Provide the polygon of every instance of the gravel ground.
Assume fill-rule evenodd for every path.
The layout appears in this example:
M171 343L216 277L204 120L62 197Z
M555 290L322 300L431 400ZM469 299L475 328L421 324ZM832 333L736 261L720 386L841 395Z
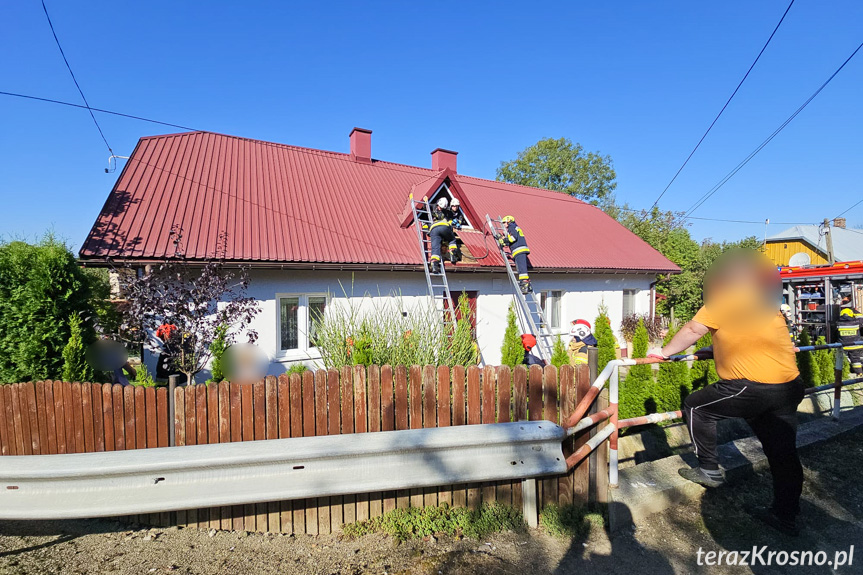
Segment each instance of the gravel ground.
M555 538L541 532L497 534L481 541L443 537L399 543L384 535L370 535L354 540L337 536L284 536L169 528L134 530L113 521L6 522L0 526L0 575L57 573L70 574L116 573L121 574L176 573L203 574L219 573L242 574L388 574L432 575L481 573L486 575L651 573L655 574L718 573L802 573L863 573L863 429L808 449L803 452L807 480L803 510L804 533L797 540L773 533L748 515L754 506L770 499L770 474L760 474L735 485L705 493L698 499L651 517L632 530L609 537L605 530L596 527L584 541ZM777 550L824 550L832 560L835 551L859 545L854 564L834 571L827 567L711 567L697 564L697 551L748 550L755 544Z

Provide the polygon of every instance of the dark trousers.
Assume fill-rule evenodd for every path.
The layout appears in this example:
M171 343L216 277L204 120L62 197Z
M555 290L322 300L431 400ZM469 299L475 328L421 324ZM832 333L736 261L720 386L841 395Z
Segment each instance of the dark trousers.
M774 497L773 510L782 518L792 519L798 511L803 482L803 473L796 446L797 407L802 400L804 388L800 378L787 383L777 384L758 383L745 380L723 380L690 394L684 402L683 414L701 467L707 470L718 470L717 438L716 429L718 420L733 418L744 418L761 442L773 476Z
M857 349L853 350L846 350L846 354L848 358L851 365L851 372L855 374L859 374L863 373L863 349Z
M527 278L528 273L528 253L521 253L513 257L516 267L519 279Z
M443 225L431 229L430 233L431 247L431 255L432 259L441 260L441 254L442 242L446 241L452 250L456 248L455 241L455 237L451 227Z

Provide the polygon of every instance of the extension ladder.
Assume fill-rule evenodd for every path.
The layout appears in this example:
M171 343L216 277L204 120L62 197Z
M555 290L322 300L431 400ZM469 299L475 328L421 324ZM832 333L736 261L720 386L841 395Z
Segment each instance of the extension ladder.
M412 192L409 198L416 230L418 243L425 273L429 295L432 299L434 305L438 307L444 314L444 321L449 321L453 328L456 324L456 319L453 302L447 279L443 258L440 259L440 273L432 273L430 260L431 254L431 248L430 227L433 220L428 202L424 200L415 200ZM428 227L423 228L423 223L420 217L420 213L424 213L428 219Z
M536 338L540 358L547 362L551 360L554 335L550 331L548 325L545 321L540 303L534 292L523 294L519 285L517 277L513 268L514 264L509 248L502 245L497 241L501 237L505 237L507 233L505 227L499 218L494 220L486 213L487 223L498 247L507 271L519 310L519 318L523 332L533 334Z

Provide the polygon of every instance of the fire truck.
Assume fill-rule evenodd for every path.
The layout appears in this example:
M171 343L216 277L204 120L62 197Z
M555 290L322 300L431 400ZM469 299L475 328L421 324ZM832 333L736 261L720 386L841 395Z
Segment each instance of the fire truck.
M841 307L852 306L859 311L863 305L863 261L851 261L849 262L838 262L832 265L796 266L780 266L779 270L783 285L783 299L793 310L794 318L798 331L808 331L813 341L820 336L824 336L829 344L836 338L833 328L838 317Z

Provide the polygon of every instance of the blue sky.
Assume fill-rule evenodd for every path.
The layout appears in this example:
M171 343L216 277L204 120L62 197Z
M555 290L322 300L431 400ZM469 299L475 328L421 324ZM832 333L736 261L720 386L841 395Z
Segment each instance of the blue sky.
M128 3L46 1L59 37L90 105L217 132L344 152L352 126L372 129L375 158L427 167L434 147L459 151L459 172L493 179L498 164L543 137L567 137L613 158L618 175L617 198L647 208L661 192L745 72L788 4L787 0L703 2L664 1L508 3L502 2L165 2ZM862 197L863 52L780 135L694 215L699 217L781 222L812 222L837 215ZM665 209L686 210L786 119L863 40L863 2L797 0L767 51L710 135L659 205ZM0 233L6 237L36 237L50 227L78 249L119 173L104 174L108 153L86 111L0 96ZM0 3L0 90L81 103L37 0ZM96 114L115 153L128 156L139 137L177 130L131 120ZM696 238L732 239L764 233L764 226L694 220L690 230ZM863 203L846 215L850 225L863 225ZM786 226L770 225L771 234Z

